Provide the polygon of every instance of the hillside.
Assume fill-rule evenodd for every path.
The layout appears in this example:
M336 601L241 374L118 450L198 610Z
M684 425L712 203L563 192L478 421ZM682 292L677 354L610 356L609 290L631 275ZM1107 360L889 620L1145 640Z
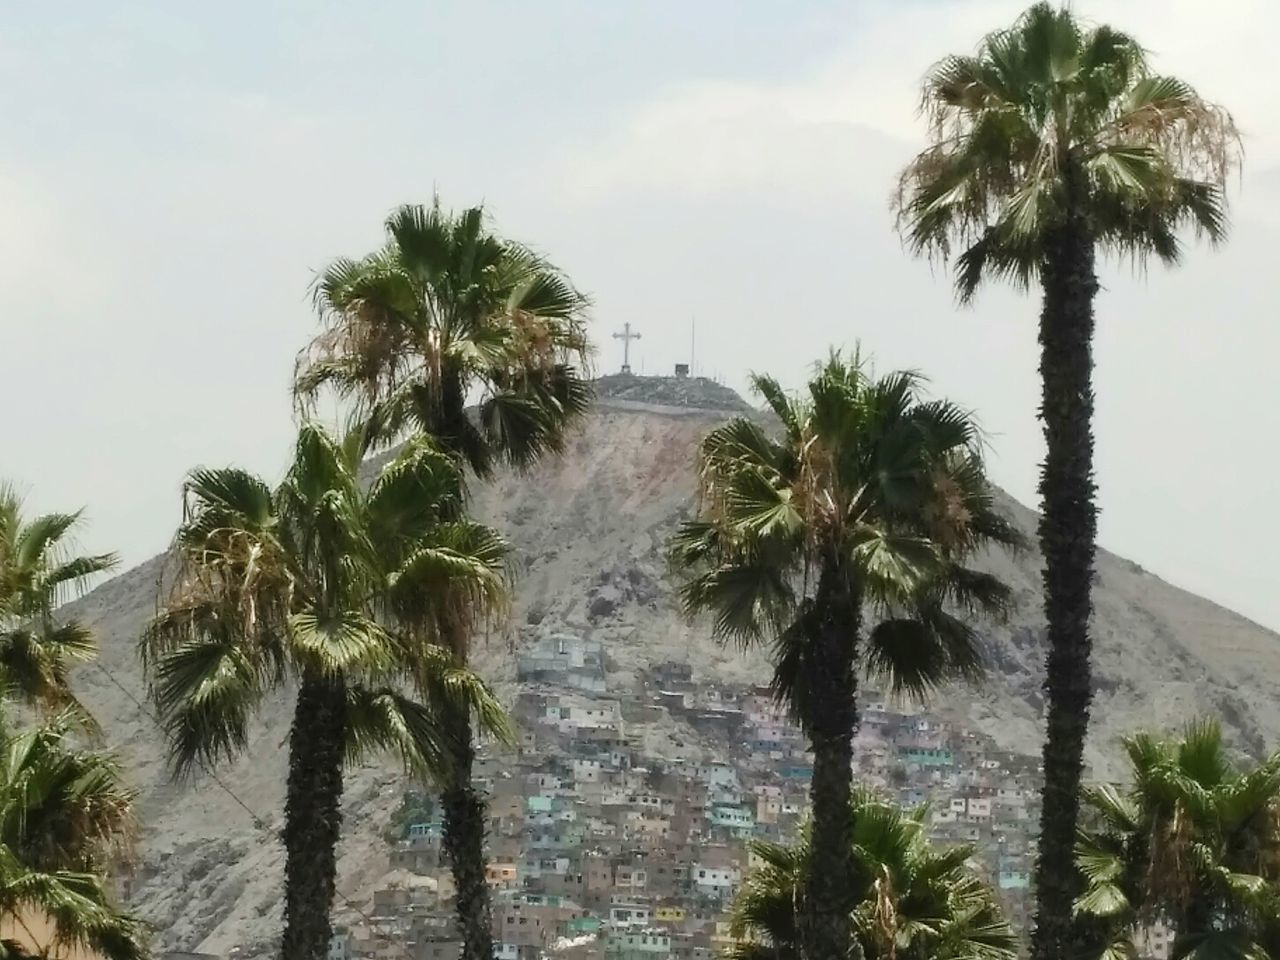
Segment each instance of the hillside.
M509 695L514 689L514 648L546 631L575 633L605 643L614 668L622 677L651 661L689 660L697 677L744 681L766 675L762 656L721 649L709 640L705 626L687 624L674 604L663 552L666 538L693 506L693 458L697 442L709 427L743 404L731 391L707 381L630 377L605 379L597 408L560 458L531 478L505 476L475 491L476 510L510 535L518 550L521 589L509 623L481 644L479 666ZM238 799L208 781L176 786L166 778L159 732L135 701L144 695L134 644L139 628L155 608L159 557L108 582L75 604L79 613L99 629L103 647L102 666L83 669L76 680L142 792L140 866L132 894L161 932L163 948L224 954L237 945L246 957L264 953L278 924L280 809L290 703L274 702L254 739L251 755L219 775ZM1141 724L1172 725L1203 711L1221 714L1241 745L1256 752L1280 734L1280 704L1272 695L1272 677L1280 674L1280 637L1214 604L1173 587L1128 561L1105 553L1100 555L1095 618L1098 672L1090 761L1101 774L1112 767L1117 736ZM949 690L937 711L967 721L1007 748L1033 754L1039 749L1041 641L1038 555L1032 550L1016 557L991 556L988 565L1014 584L1018 606L1009 623L990 629L986 641L991 670L984 686ZM340 890L358 900L386 865L379 831L399 797L402 779L394 768L365 768L350 775ZM1009 507L1029 534L1035 525L1032 512L1010 501Z

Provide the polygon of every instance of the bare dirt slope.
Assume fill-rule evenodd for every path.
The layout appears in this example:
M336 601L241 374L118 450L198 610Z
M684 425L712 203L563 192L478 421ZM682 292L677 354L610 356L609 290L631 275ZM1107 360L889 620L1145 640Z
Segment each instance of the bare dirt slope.
M664 540L693 507L695 447L702 434L735 406L720 391L711 396L712 411L652 404L645 397L696 405L699 391L660 380L649 393L639 377L620 384L603 383L605 396L561 459L526 478L505 476L475 492L477 511L508 533L518 549L521 588L509 623L481 643L479 665L506 693L514 690L514 647L543 631L575 632L606 642L621 686L635 669L648 661L689 660L700 677L742 682L768 676L762 655L720 649L708 639L705 625L688 625L677 611L664 558ZM133 700L144 693L134 640L154 608L160 562L157 558L104 584L75 604L101 634L102 668L84 668L77 681L142 792L141 870L134 882L134 899L157 926L165 949L226 953L238 945L248 957L266 953L277 928L282 853L277 842L290 708L286 698L269 706L248 757L218 773L234 797L207 778L179 786L168 781L159 731ZM1273 678L1280 676L1280 637L1204 599L1180 591L1119 557L1101 555L1096 595L1097 685L1090 759L1101 775L1114 764L1116 737L1138 725L1173 725L1202 712L1222 714L1241 745L1255 752L1276 741L1280 719ZM975 725L1008 749L1039 752L1042 639L1038 555L1029 552L1017 557L991 556L988 563L1016 586L1019 607L1009 623L991 629L987 639L991 668L985 685L948 691L937 710ZM360 904L385 866L385 849L377 837L403 786L396 769L369 767L350 775L340 890ZM1020 524L1032 534L1035 515L1011 502Z

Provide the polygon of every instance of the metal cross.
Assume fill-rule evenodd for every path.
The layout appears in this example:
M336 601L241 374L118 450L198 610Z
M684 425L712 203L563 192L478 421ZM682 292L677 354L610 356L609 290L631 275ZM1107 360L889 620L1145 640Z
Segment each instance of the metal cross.
M624 344L624 362L621 369L622 374L631 374L631 368L629 362L629 352L630 342L641 338L640 332L632 332L630 322L625 322L623 332L616 332L612 334L612 338L622 340Z

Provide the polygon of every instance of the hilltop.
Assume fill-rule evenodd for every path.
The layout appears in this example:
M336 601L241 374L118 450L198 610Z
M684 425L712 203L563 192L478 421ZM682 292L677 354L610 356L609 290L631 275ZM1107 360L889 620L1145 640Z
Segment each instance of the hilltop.
M707 411L748 412L754 409L734 390L710 378L684 375L666 376L639 376L629 373L618 373L604 376L595 381L595 392L597 400L633 402L679 409L697 409Z
M514 652L553 632L604 643L613 670L624 679L653 664L671 660L691 663L696 680L746 682L768 675L763 654L723 649L711 641L706 624L689 624L678 611L665 558L666 538L693 509L695 448L706 430L733 413L752 409L736 392L703 378L616 376L601 378L598 404L558 459L528 478L507 474L475 489L475 509L509 536L516 548L520 590L509 620L479 643L478 665L509 699L517 693ZM162 558L156 558L104 584L74 605L101 632L102 666L82 668L76 682L141 791L140 866L132 893L143 911L163 932L164 949L225 953L238 945L246 956L264 955L277 928L282 852L277 842L290 702L270 703L247 757L219 774L237 799L207 780L173 785L165 773L160 733L142 708L144 686L135 652L137 632L155 607ZM1221 714L1237 745L1258 753L1280 733L1280 703L1272 696L1272 678L1280 673L1280 637L1221 607L1172 586L1125 559L1100 552L1096 597L1097 694L1088 758L1098 774L1114 770L1118 736L1140 725L1172 726L1201 713ZM1011 618L983 635L991 671L984 685L946 689L934 709L985 733L1002 748L1032 754L1039 751L1043 645L1038 554L1032 549L1017 556L991 555L984 562L1013 585L1017 604ZM399 800L404 780L393 766L370 766L349 774L340 890L357 899L380 872L386 854L379 835ZM1005 498L1020 527L1033 535L1034 512Z

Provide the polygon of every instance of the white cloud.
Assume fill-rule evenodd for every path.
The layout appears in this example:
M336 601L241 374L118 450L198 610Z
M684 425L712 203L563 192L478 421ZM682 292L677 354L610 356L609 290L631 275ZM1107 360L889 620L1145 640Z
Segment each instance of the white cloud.
M566 181L572 195L585 199L604 197L624 189L672 190L678 195L726 195L759 189L810 192L815 199L845 194L887 196L886 179L904 155L904 145L867 125L845 119L817 119L804 116L784 91L707 84L672 101L655 104L639 112L622 130L572 159Z
M566 188L584 201L622 190L670 189L682 194L720 195L748 188L776 188L811 197L851 194L879 197L887 195L893 171L923 138L916 112L919 80L930 64L946 53L972 49L984 31L1011 21L1025 6L1024 0L947 0L920 4L883 0L867 5L833 34L855 38L797 76L778 83L702 81L673 88L626 116L604 140L581 146L566 164ZM1231 107L1245 133L1251 164L1263 168L1280 160L1280 130L1272 119L1280 113L1280 88L1256 82L1259 65L1268 62L1275 33L1280 31L1280 5L1271 0L1220 0L1207 18L1203 0L1113 0L1107 3L1079 4L1082 15L1132 31L1152 50L1156 66L1190 79L1207 96Z

